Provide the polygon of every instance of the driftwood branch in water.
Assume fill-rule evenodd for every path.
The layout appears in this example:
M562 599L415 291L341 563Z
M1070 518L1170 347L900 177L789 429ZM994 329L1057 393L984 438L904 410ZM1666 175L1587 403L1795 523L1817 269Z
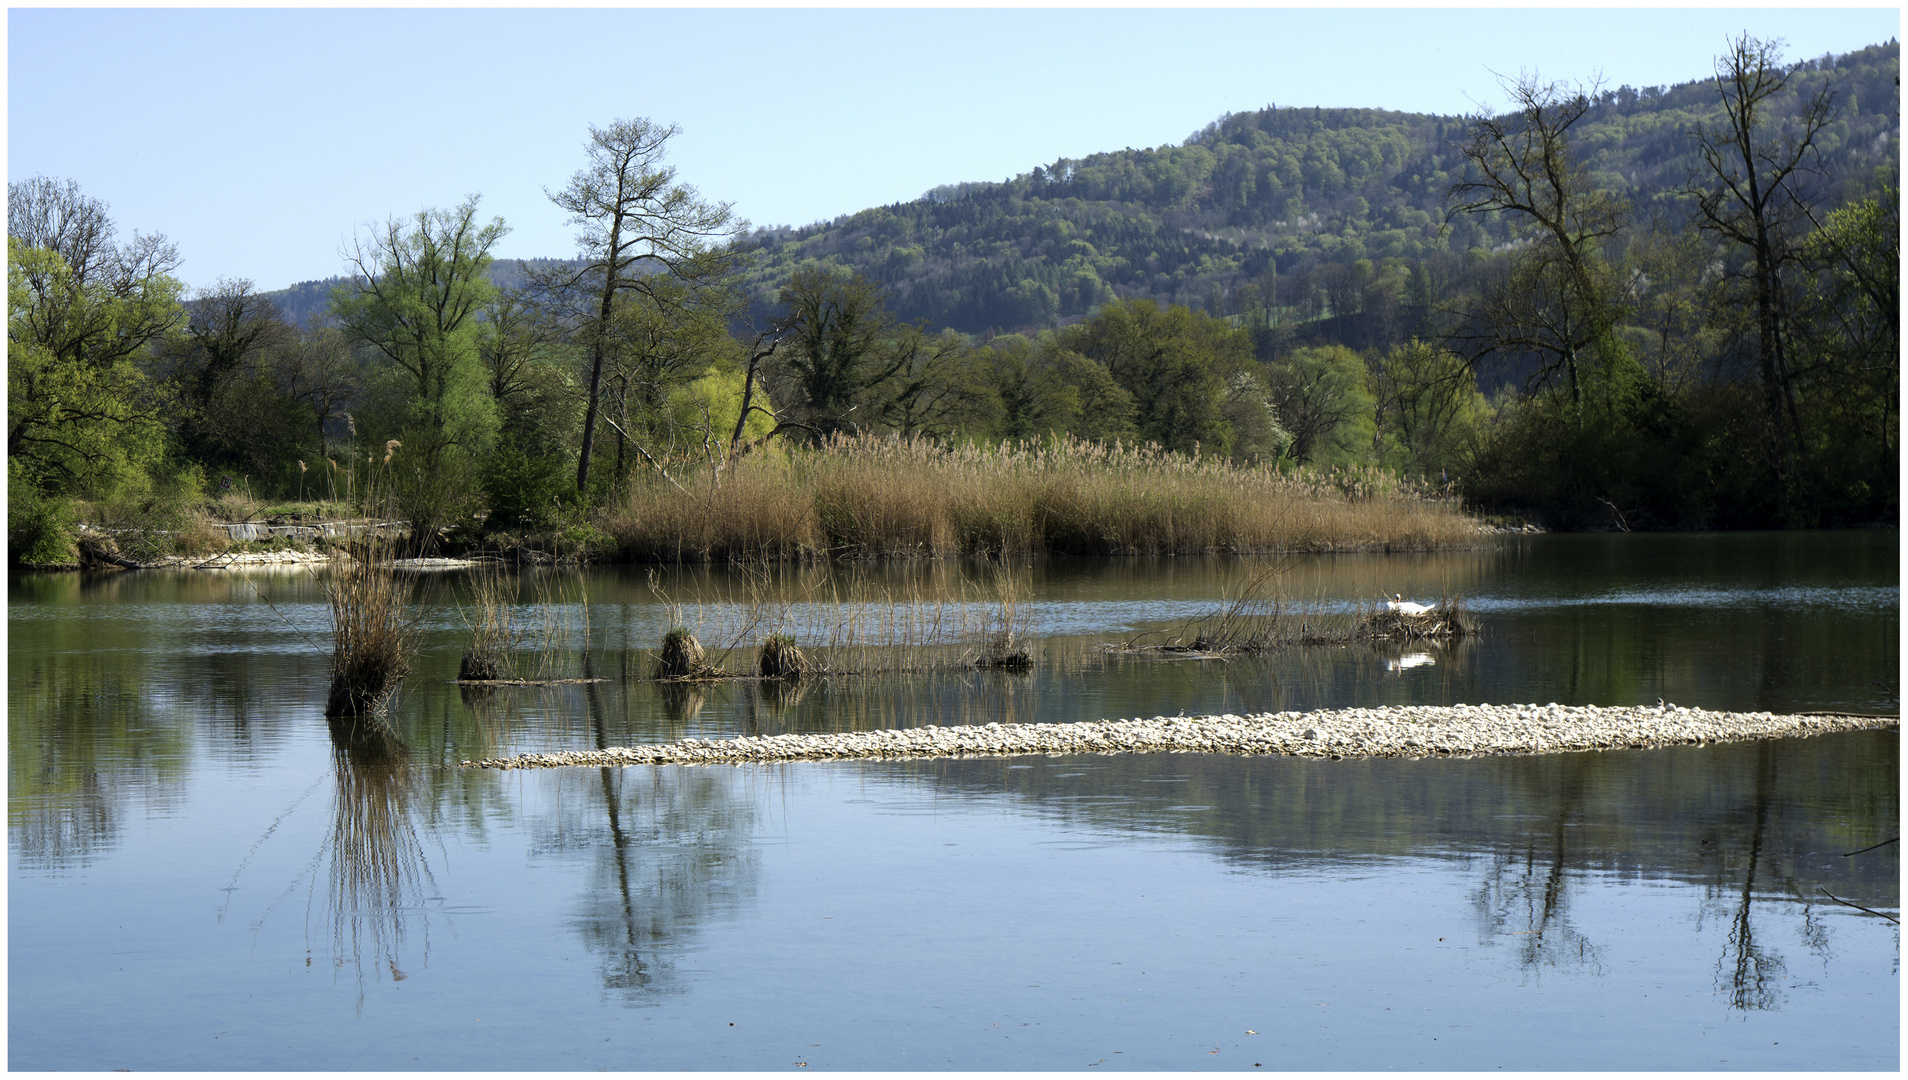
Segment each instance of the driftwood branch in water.
M1884 846L1898 842L1898 837L1886 840L1862 849L1847 853L1843 853L1842 857L1849 857L1877 849Z
M1824 888L1818 886L1818 890L1835 902L1848 906L1885 919L1892 923L1899 925L1899 920L1885 914L1839 898L1830 893Z

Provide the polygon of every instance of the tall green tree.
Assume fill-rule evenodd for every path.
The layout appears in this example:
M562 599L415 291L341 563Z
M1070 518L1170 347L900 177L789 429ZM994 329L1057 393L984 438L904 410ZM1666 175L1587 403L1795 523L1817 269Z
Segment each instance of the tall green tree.
M1286 455L1295 462L1317 465L1347 463L1369 456L1376 406L1369 388L1365 361L1358 353L1340 344L1299 348L1268 365L1271 405L1281 427L1291 436Z
M1490 413L1488 403L1477 390L1474 375L1462 359L1432 343L1413 340L1373 359L1368 382L1375 398L1378 428L1396 450L1395 464L1412 473L1433 479L1465 472Z
M779 293L789 332L782 358L798 398L802 423L817 442L835 433L873 426L874 389L896 375L907 364L910 354L895 340L902 328L888 312L878 286L858 274L845 274L817 264L798 269ZM870 412L851 416L865 405L870 406Z
M295 330L291 339L272 351L271 366L280 393L303 408L311 431L310 445L327 458L326 475L331 478L336 471L332 443L347 431L348 410L364 395L364 368L349 336L334 325L315 323ZM328 478L324 483L326 491L333 486ZM318 469L317 462L309 462L309 468Z
M1900 463L1900 303L1899 200L1892 188L1879 199L1868 199L1834 210L1800 246L1797 260L1810 274L1796 311L1796 335L1792 346L1798 384L1801 388L1813 485L1819 489L1813 500L1822 507L1818 520L1863 524L1898 519Z
M222 279L187 302L188 320L163 354L166 378L178 407L172 423L185 454L202 463L234 466L260 478L281 468L289 469L308 428L294 402L277 394L269 362L276 350L290 344L294 333L271 300L258 294L248 279Z
M490 249L508 231L500 217L481 224L477 216L478 197L473 196L452 210L421 210L408 223L393 219L345 253L353 276L333 293L332 313L341 328L382 363L380 374L386 405L379 427L402 442L403 460L393 464L392 475L401 509L410 518L414 547L430 547L438 530L473 510L478 494L476 473L498 430L499 416L480 351L485 329L480 314L496 293L485 272L491 260Z
M704 377L714 366L726 370L741 363L741 346L728 334L728 316L732 311L727 290L714 287L693 289L680 282L656 283L650 295L634 294L620 298L615 306L602 377L603 421L616 436L613 475L624 478L637 456L655 462L703 439L702 431L691 435L678 421L678 412L669 404L688 384Z
M1255 377L1257 366L1252 359L1249 333L1177 304L1163 309L1149 299L1109 303L1087 320L1059 332L1054 340L1060 349L1073 351L1100 364L1132 399L1138 436L1179 452L1232 453L1239 433L1225 411L1235 376Z
M904 360L880 400L880 418L885 427L904 436L950 437L963 427L976 426L995 402L978 367L978 359L963 337L949 329L932 336L919 326L901 327L893 346Z
M158 401L144 365L151 347L184 321L183 287L171 273L178 263L177 250L161 236L135 236L119 245L105 204L83 195L75 183L39 177L8 185L8 452L10 481L47 493L90 493L140 479L161 453L164 431Z

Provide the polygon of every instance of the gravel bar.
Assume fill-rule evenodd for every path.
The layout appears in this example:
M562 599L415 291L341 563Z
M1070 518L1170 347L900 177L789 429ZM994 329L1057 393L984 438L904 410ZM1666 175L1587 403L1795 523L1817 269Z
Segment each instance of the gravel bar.
M1898 727L1899 717L1830 714L1789 715L1708 711L1665 704L1645 708L1547 705L1426 706L1118 720L1094 722L925 727L821 734L784 734L551 753L461 762L461 766L504 769L649 764L709 765L853 759L894 759L1043 754L1191 753L1266 754L1330 758L1469 756L1697 745L1764 738L1808 736L1855 729Z

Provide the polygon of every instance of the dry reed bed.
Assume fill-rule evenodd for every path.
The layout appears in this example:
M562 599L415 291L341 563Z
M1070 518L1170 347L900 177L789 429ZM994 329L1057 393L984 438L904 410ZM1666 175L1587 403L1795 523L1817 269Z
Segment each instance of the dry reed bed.
M1477 528L1452 501L1433 496L1380 469L1282 472L1267 465L1243 467L1148 447L1108 446L1071 439L946 448L925 440L839 437L819 450L793 449L744 457L717 487L704 472L681 489L652 476L635 483L604 522L626 558L684 562L836 557L947 557L964 555L1238 553L1427 550L1477 541Z
M1899 718L1716 712L1665 705L1650 707L1570 707L1555 705L1408 707L1081 722L909 728L821 734L786 734L540 754L460 762L462 766L498 769L653 764L707 765L850 759L890 759L1043 754L1210 753L1346 758L1458 756L1537 753L1694 745L1898 726Z

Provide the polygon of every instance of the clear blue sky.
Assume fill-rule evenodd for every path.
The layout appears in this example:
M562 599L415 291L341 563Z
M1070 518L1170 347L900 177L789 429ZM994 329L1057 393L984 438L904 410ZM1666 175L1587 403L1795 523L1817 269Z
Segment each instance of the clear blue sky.
M916 196L941 183L1002 179L1063 156L1179 142L1224 112L1279 106L1361 106L1455 114L1502 101L1494 72L1645 86L1702 78L1732 33L1785 38L1791 59L1845 51L1899 36L1898 7L1856 9L829 9L318 10L12 9L8 11L8 178L69 177L106 203L123 231L163 232L179 244L189 286L243 276L265 290L341 272L340 246L363 225L482 193L484 215L501 215L513 230L496 251L507 258L571 254L572 232L544 195L581 166L588 124L634 115L682 125L670 156L681 178L758 224L801 224Z

